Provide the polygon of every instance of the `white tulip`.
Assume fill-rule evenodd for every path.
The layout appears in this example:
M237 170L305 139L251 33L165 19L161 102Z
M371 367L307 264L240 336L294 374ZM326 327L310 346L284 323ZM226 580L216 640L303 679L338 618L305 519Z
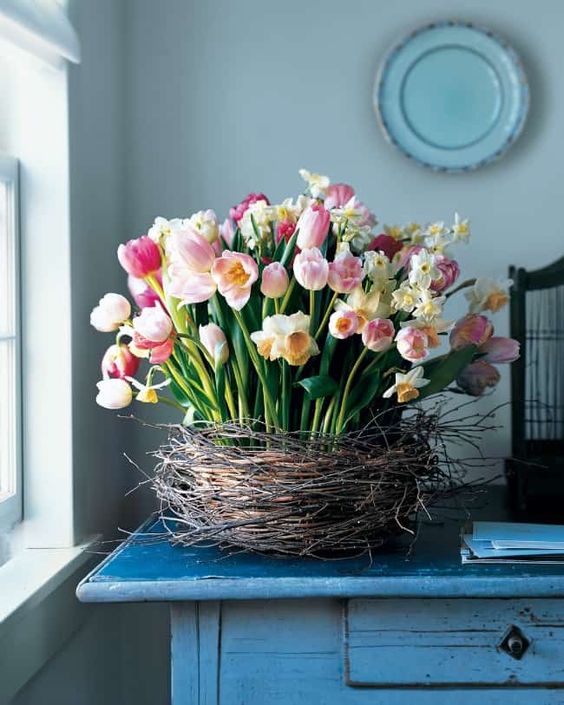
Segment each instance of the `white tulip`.
M125 380L117 378L103 379L96 385L99 391L96 399L96 403L104 408L114 410L126 407L131 403L133 396L131 387Z
M100 301L98 305L92 311L90 317L90 322L93 327L101 332L111 332L117 330L123 322L127 321L131 314L131 307L129 302L124 296L114 293L106 293Z

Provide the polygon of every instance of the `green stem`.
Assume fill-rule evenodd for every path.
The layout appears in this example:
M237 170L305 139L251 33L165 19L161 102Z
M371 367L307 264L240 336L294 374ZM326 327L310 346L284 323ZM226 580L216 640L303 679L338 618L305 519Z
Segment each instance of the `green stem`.
M333 312L334 304L338 296L338 292L334 292L323 318L314 336L316 341L321 334L326 326L332 312Z
M310 289L309 294L309 304L310 326L310 334L312 334L315 326L315 291Z
M279 314L283 314L284 313L288 305L291 296L296 284L296 280L294 276L291 281L284 297L280 306Z
M265 401L265 416L268 414L275 427L279 428L280 425L274 402L269 391L264 367L259 357L245 322L241 313L233 309L235 317L242 331L249 354L261 383Z
M337 434L343 430L344 420L348 398L353 379L356 373L360 367L369 349L365 347L360 354L353 367L349 375L344 389L340 412L337 420L336 431Z
M333 397L330 402L325 415L322 427L322 432L325 434L329 432L331 426L331 422L333 411L335 407L337 397Z

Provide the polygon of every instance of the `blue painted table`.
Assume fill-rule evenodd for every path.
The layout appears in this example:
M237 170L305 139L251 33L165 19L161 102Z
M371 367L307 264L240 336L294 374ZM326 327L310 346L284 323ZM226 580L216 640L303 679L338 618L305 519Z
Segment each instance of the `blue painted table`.
M564 566L460 566L458 538L461 516L424 527L410 553L406 548L374 555L371 563L367 557L328 562L266 558L243 554L229 556L212 548L179 548L154 538L163 528L153 521L144 526L81 582L77 592L79 599L89 602L169 601L171 608L172 705L447 705L564 705ZM478 513L483 518L503 518L497 503Z

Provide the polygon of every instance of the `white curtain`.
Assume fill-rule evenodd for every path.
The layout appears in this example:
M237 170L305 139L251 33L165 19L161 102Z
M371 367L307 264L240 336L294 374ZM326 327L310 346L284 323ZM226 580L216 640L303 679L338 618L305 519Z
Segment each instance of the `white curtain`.
M80 63L80 45L77 35L68 18L64 9L57 0L0 0L0 39L51 63L63 60L67 60L76 63Z

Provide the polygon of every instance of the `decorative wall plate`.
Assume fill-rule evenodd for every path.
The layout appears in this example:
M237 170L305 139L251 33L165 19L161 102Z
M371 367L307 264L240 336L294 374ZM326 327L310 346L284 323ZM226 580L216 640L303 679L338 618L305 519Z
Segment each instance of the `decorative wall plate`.
M414 32L393 48L385 58L377 77L374 94L374 104L383 129L388 139L408 156L423 165L439 171L465 171L475 169L501 156L516 139L523 128L529 105L529 88L521 62L513 50L495 34L467 23L446 22L428 25Z

